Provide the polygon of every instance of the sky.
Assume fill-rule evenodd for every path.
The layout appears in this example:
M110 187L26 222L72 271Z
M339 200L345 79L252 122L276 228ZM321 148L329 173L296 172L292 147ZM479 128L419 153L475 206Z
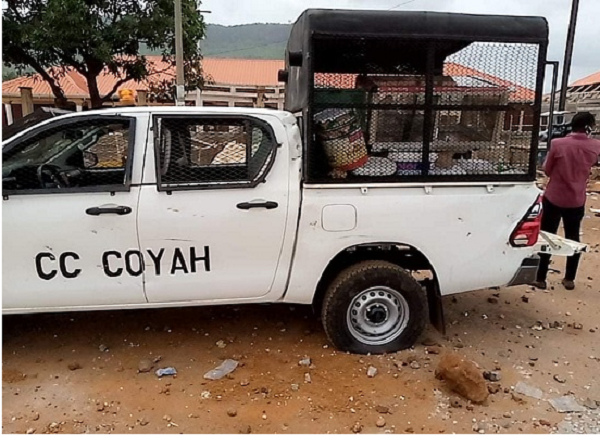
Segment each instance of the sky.
M385 10L389 9L483 14L543 16L548 20L550 32L548 60L560 61L559 87L563 61L565 45L572 0L224 0L202 0L201 10L207 10L212 12L204 15L206 22L212 24L233 25L255 23L293 23L304 9L311 8L363 9ZM569 83L600 70L600 0L580 0L571 71ZM548 68L547 77L551 74Z

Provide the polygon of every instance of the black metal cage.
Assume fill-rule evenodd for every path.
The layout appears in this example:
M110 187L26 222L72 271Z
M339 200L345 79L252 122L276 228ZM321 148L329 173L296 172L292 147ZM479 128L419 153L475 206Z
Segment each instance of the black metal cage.
M304 116L305 162L305 180L310 183L368 182L534 180L541 99L548 33L546 19L534 17L481 16L416 12L345 11L308 10L301 16L292 29L286 55L286 109Z

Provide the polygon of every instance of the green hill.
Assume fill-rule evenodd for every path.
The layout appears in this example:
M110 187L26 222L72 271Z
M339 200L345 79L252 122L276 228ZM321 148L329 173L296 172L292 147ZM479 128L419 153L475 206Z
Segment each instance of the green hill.
M259 23L243 25L228 26L208 24L206 37L202 44L202 52L205 57L249 58L260 59L283 59L287 42L291 28L291 24L266 24ZM16 76L14 70L3 65L3 81ZM162 53L149 50L144 45L139 53L147 55Z

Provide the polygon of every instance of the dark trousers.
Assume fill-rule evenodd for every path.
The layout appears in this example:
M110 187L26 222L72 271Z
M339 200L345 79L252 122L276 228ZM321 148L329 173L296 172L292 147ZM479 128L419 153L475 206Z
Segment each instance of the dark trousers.
M562 218L564 228L565 238L571 240L580 242L580 229L582 220L585 214L585 206L573 208L565 208L559 207L553 204L545 198L543 200L543 212L541 224L541 230L549 233L556 234ZM576 254L567 258L566 266L565 279L574 281L579 263L580 255ZM547 276L551 256L548 254L540 254L541 259L539 268L537 274L537 281L545 281Z

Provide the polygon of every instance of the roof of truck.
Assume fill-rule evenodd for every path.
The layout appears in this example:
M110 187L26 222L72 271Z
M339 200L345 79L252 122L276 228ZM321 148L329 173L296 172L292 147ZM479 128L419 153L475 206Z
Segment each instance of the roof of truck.
M521 42L542 43L548 40L548 24L546 18L529 16L482 15L417 11L346 10L338 9L307 9L299 18L293 27L303 27L308 34L323 34L353 36L379 36L436 39L457 38L484 41Z

